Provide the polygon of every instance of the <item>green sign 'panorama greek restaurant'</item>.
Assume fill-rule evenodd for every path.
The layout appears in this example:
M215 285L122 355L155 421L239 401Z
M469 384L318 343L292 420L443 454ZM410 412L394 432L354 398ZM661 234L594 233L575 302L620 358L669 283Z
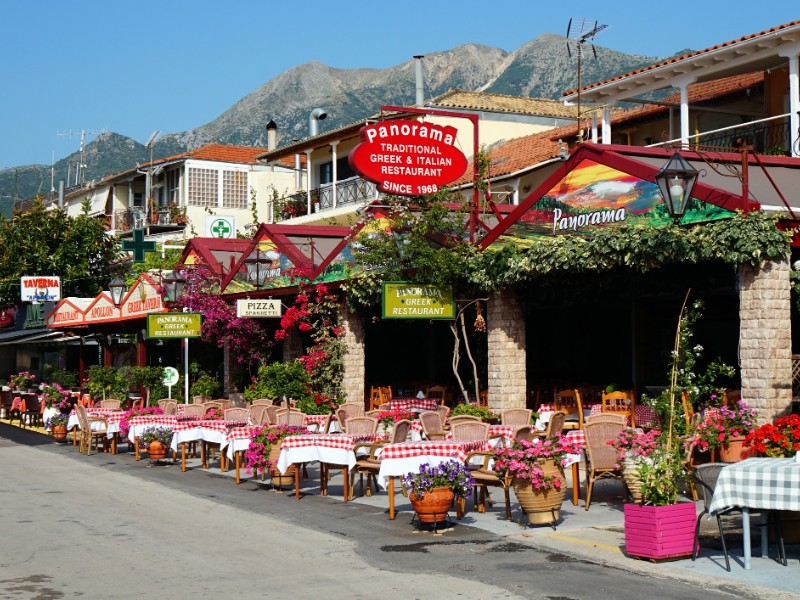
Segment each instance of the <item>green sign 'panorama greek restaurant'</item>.
M455 319L455 306L452 287L402 282L384 282L382 292L382 314L384 319Z

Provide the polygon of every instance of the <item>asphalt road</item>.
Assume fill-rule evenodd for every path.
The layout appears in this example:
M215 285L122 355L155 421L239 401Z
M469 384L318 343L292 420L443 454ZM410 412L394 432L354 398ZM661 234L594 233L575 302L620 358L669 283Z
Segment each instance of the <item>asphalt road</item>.
M74 598L267 598L498 599L537 598L561 600L589 598L710 600L745 596L734 587L709 589L700 581L686 582L597 563L535 547L535 541L497 536L479 529L457 524L443 536L417 531L404 515L391 522L383 509L309 494L297 502L292 494L269 491L269 486L248 481L237 487L231 478L196 468L181 474L179 465L135 462L131 454L80 456L72 446L59 446L42 436L0 423L0 598L16 600Z

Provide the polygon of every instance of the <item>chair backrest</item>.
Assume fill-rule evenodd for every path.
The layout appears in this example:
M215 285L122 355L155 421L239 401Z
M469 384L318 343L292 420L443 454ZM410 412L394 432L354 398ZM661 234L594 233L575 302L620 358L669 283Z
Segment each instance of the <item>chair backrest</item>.
M99 408L108 408L115 409L113 408L119 409L121 405L120 400L116 399L105 399L107 400L102 400L97 403Z
M389 443L396 443L405 442L409 435L411 427L411 422L408 420L402 420L395 422Z
M573 414L577 415L578 428L583 430L584 426L583 408L581 395L578 389L564 389L555 391L553 401L555 411L565 412L568 416Z
M427 388L426 394L426 398L431 399L437 400L441 405L445 405L445 394L446 390L443 386L435 385Z
M626 416L610 413L602 413L593 415L587 419L583 429L585 434L587 455L592 468L613 470L617 460L617 451L606 442L616 440L622 430L626 427L627 421Z
M183 415L188 417L192 417L201 418L204 416L206 411L204 405L200 404L188 404L183 407Z
M261 405L270 406L274 404L274 401L271 399L260 398L262 399L256 399L252 401L251 406L256 406Z
M164 409L166 405L170 400L169 398L162 398L164 399L159 399L157 402L157 406L163 410L165 410Z
M546 428L546 437L551 437L561 433L564 428L564 423L567 415L564 412L558 411L552 414Z
M517 440L522 440L531 441L533 436L533 429L531 425L520 425L513 431L512 437ZM562 413L556 413L559 414L564 414Z
M380 397L382 402L388 403L393 397L393 392L391 386L385 386L380 388Z
M727 465L724 463L709 463L698 465L692 473L692 477L695 482L699 484L699 488L705 509L707 510L711 502L716 486L720 471Z
M468 421L451 425L451 433L453 441L461 441L488 440L490 424L481 422Z
M379 409L374 409L376 410L369 410L365 412L364 416L371 417L377 417L377 415L383 411Z
M26 413L38 413L40 410L40 401L38 395L34 393L26 393L21 395L25 398Z
M741 389L728 388L723 391L723 397L722 401L724 406L729 406L737 404L741 399Z
M270 424L274 425L277 424L277 411L279 407L275 405L267 405L265 410L262 419L262 424Z
M225 421L248 421L250 417L249 409L245 408L237 407L225 408L223 413Z
M79 428L84 432L90 430L90 428L88 420L88 416L86 411L86 407L81 405L77 405L75 409L78 419Z
M488 392L489 391L485 390L479 392L479 400L478 402L479 406L489 407L488 406Z
M225 409L233 407L233 401L227 398L217 398L212 401L219 403L221 407L221 410L225 411Z
M391 405L387 402L388 403L383 403L378 406L377 409L379 411L386 411L391 410Z
M339 410L343 410L347 413L348 417L364 416L365 409L363 404L355 403L343 403L339 408Z
M440 415L438 411L424 411L419 416L423 431L426 435L431 434L441 434L443 430L443 423Z
M162 409L165 415L175 415L177 412L177 402L170 400L163 405Z
M252 405L247 409L249 414L249 418L250 422L254 425L262 425L266 413L267 405L260 404L262 405Z
M341 407L335 411L335 414L341 431L345 431L346 422L348 418L348 414L346 410Z
M283 424L291 426L305 426L305 414L301 411L293 409L281 408L276 410L276 420L277 424Z
M481 422L481 418L477 416L471 415L459 415L448 418L448 422L450 423L451 427L456 424L466 422Z
M328 433L329 431L331 422L333 417L333 413L328 413L325 420L319 426L317 430L318 433Z
M363 416L356 416L348 418L345 425L345 432L349 434L368 434L376 432L378 420L374 418Z
M218 412L221 413L223 412L223 405L218 401L208 401L201 404L204 408L204 414L214 407Z
M447 406L442 406L438 407L437 412L439 413L442 424L443 423L447 422L448 417L451 411L451 409Z
M206 402L213 400L210 396L206 395L196 395L192 397L192 403L197 404L202 404Z
M526 425L530 424L530 420L533 412L531 409L515 408L510 409L506 409L501 412L501 424L506 425Z
M601 412L610 412L626 416L631 427L635 427L635 415L634 411L635 401L635 396L632 390L618 390L620 391L608 392L603 391L601 397Z

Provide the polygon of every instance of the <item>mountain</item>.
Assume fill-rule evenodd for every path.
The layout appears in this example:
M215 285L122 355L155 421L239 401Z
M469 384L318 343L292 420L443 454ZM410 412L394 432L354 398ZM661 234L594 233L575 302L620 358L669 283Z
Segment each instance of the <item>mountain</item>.
M212 122L188 131L165 135L154 144L153 157L158 158L175 154L212 142L266 147L266 123L273 119L278 124L278 145L308 136L308 115L316 107L324 108L329 117L320 123L319 131L331 130L377 113L382 105L412 105L415 101L415 68L413 60L385 69L335 69L317 61L293 67L273 78L239 101ZM475 44L465 44L449 50L426 55L423 61L425 97L432 98L453 88L546 98L559 98L563 91L577 87L577 62L574 49L571 58L567 50L567 38L545 33L512 52ZM83 181L88 181L131 168L150 159L150 150L134 140L114 133L102 133L86 146L83 157L77 152L55 163L52 178L57 189L60 179L74 184L76 164L86 164ZM0 212L8 216L13 201L49 193L51 188L51 166L28 165L0 170ZM660 58L620 53L597 46L595 56L585 48L581 68L581 80L584 84L605 79L657 62Z

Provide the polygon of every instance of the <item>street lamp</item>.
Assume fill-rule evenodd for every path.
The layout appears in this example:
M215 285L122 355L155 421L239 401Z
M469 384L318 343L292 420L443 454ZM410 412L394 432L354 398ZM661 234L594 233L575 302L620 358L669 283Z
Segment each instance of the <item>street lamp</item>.
M179 297L182 295L186 282L185 278L178 273L174 272L164 278L163 283L165 290L166 300L173 304L177 303Z
M687 205L698 176L699 172L683 158L677 150L657 173L655 179L665 203L666 209L676 224L679 222L685 213Z
M252 281L257 288L261 288L264 284L269 269L266 265L271 265L276 261L280 259L279 253L274 250L263 252L257 247L255 251L243 261L247 268L248 276L248 280Z
M127 290L127 287L124 281L118 277L115 277L109 284L109 289L114 305L118 308L121 304L124 296Z

